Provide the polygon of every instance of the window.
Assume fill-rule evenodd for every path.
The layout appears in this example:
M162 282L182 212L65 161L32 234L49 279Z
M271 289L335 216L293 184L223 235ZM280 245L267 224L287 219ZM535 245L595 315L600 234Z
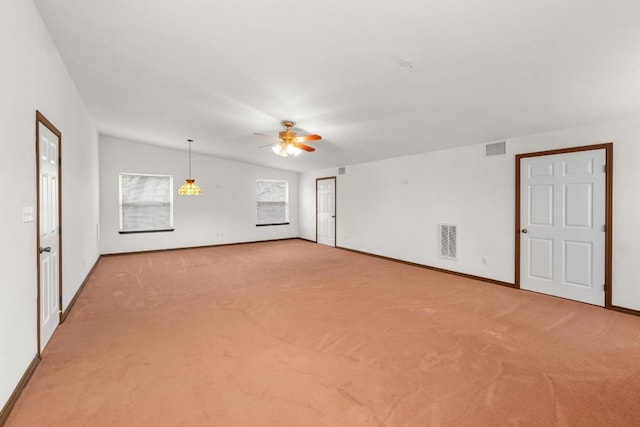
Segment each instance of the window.
M266 180L256 180L257 217L256 226L277 225L284 225L289 223L288 202L288 181Z
M163 175L119 174L119 181L120 194L119 198L120 218L120 233L152 232L157 231L173 231L173 176Z

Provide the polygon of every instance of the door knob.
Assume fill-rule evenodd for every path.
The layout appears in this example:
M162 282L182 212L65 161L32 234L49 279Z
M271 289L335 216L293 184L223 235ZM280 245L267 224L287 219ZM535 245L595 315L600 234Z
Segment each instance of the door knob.
M39 250L40 253L47 252L51 252L51 247L44 247L46 248L40 247Z
M526 233L524 234L528 233L528 230L527 229L523 229L522 232L522 233Z

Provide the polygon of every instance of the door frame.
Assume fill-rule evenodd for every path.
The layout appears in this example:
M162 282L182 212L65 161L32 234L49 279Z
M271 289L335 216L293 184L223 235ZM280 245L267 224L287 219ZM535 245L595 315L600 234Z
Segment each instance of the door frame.
M62 214L62 169L61 165L62 151L62 134L40 111L36 110L36 173L36 253L37 275L37 355L41 359L41 310L40 255L39 251L40 245L40 174L40 123L48 128L52 133L58 137L58 163L57 167L58 181L58 195L57 199L58 205L58 288L59 295L58 308L59 324L63 322L62 313L62 292L63 288L62 271L62 236L61 232Z
M520 277L521 273L520 269L521 219L521 191L520 193L521 181L520 177L521 169L520 164L522 159L531 157L535 157L604 149L606 162L605 177L605 266L605 285L604 289L605 295L605 308L612 309L612 254L613 220L613 142L608 143L551 150L519 154L515 156L516 175L515 184L516 195L515 202L515 287L520 289Z
M317 188L319 180L333 179L334 181L334 235L334 243L333 247L337 247L337 193L337 176L330 176L326 177L316 178L315 185L315 211L316 215L315 220L315 226L316 230L315 237L316 244L318 241L318 192Z

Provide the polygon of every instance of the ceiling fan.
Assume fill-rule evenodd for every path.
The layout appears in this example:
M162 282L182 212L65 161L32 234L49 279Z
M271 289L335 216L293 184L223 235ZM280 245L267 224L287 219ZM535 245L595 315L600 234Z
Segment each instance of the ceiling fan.
M290 129L296 124L292 121L284 120L280 123L285 129L279 133L277 142L260 147L260 148L271 147L274 153L282 157L297 156L303 151L312 152L316 149L304 143L309 141L320 140L321 136L316 134L300 136L298 136L296 132ZM258 133L254 135L264 136L276 139L275 136L266 135Z

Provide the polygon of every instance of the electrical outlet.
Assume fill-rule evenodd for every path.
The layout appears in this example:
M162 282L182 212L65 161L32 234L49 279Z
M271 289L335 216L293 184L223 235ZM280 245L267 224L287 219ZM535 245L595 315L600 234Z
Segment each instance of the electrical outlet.
M486 265L484 266L488 265L488 258L486 257L482 257L481 261L482 265Z

